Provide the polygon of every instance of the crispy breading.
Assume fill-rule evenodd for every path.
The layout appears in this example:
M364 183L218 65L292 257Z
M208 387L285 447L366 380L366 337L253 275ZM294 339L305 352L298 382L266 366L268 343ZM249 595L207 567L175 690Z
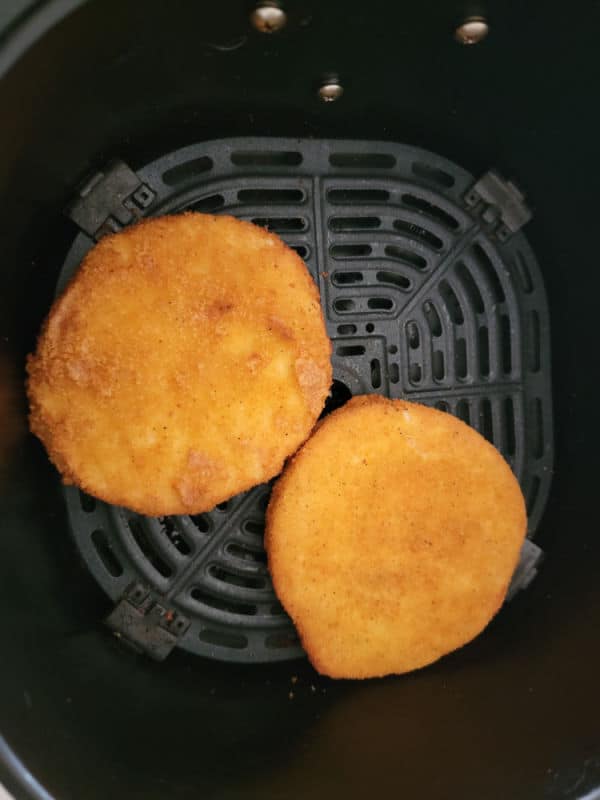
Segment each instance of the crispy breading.
M267 512L266 543L271 574L278 597L296 625L308 657L319 672L337 678L363 678L405 672L427 665L478 635L502 605L526 532L526 510L519 485L500 453L477 432L449 414L417 404L375 396L356 397L326 418L289 464L276 484Z
M322 408L331 383L330 346L315 284L301 258L274 235L254 225L229 217L190 213L145 221L104 239L91 250L62 296L55 302L40 335L36 353L28 358L30 428L43 442L66 483L74 483L99 498L150 515L198 513L279 473L285 460L307 438Z

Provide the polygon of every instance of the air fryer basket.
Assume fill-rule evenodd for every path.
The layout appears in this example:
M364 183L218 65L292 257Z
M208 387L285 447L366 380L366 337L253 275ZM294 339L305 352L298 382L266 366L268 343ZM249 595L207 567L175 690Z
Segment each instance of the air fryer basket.
M466 3L285 3L286 26L268 35L252 27L253 4L71 2L42 3L16 21L0 41L2 253L0 304L0 589L5 637L0 667L0 778L20 797L322 797L358 797L374 791L421 797L583 798L600 788L599 654L594 624L600 602L593 497L595 296L599 281L594 259L595 142L599 131L593 101L598 10L586 4L565 11L561 4ZM477 641L417 674L371 682L333 682L312 671L270 587L261 537L269 486L261 486L203 516L145 519L61 486L39 443L26 434L23 365L48 306L95 239L138 218L187 209L239 215L275 230L304 257L319 287L333 346L334 386L328 410L354 394L373 392L419 400L463 417L499 446L520 480L528 503L531 538L507 605ZM453 35L461 21L475 14L490 19L490 36L466 48Z

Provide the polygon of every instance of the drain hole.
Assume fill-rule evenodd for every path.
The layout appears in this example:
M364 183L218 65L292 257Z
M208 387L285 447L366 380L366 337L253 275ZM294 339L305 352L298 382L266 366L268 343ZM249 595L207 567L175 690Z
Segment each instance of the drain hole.
M182 555L189 555L191 552L191 547L182 534L177 528L172 518L168 517L162 517L158 519L162 529L169 540Z
M506 444L506 450L509 455L514 455L516 451L516 444L515 421L514 408L512 398L506 397L504 403L505 434Z
M413 252L394 245L387 245L384 250L386 256L393 259L398 260L423 272L427 267L427 262L425 258Z
M457 325L463 324L464 320L464 316L458 299L454 291L450 285L446 280L442 280L439 285L439 292L452 322Z
M466 379L468 371L467 360L466 340L463 338L456 339L455 350L455 369L457 378L462 380Z
M106 533L101 529L97 529L92 532L91 537L94 546L99 557L108 573L114 577L118 577L123 573L123 569L113 550Z
M266 584L266 579L256 576L245 576L239 575L218 565L214 564L209 567L208 572L214 579L227 584L243 588L258 589L264 588Z
M396 158L392 155L388 154L370 153L332 153L329 158L330 165L348 168L354 167L361 168L391 168L395 166L396 162Z
M406 333L409 346L412 349L418 349L420 342L420 336L418 327L415 322L408 322L406 326Z
M228 554L236 558L249 562L263 565L267 563L267 554L263 551L259 551L251 550L235 543L229 543L225 549Z
M385 203L389 200L390 194L387 190L371 189L330 189L327 193L327 198L330 203L339 205L346 204L355 204L359 205Z
M527 510L529 515L531 515L535 505L538 496L541 483L539 476L533 476L530 483L529 490L527 494Z
M482 326L479 330L478 336L479 342L479 363L481 376L485 378L489 376L490 367L489 354L489 340L488 329L486 326Z
M299 645L299 639L297 635L293 630L288 632L281 632L269 634L265 639L265 646L270 649L278 649L295 647Z
M464 264L461 261L456 268L456 273L462 284L470 304L476 313L483 313L485 308L481 294L477 285L470 272Z
M447 212L438 206L432 204L423 198L408 194L404 194L402 198L403 203L410 208L421 212L433 218L451 230L455 230L459 228L459 222Z
M442 328L440 318L432 302L426 301L423 305L423 310L428 327L432 336L437 337L441 336L442 332Z
M193 587L189 595L197 602L214 609L240 615L255 615L258 609L255 605L236 602L228 598L218 598L208 593L199 587Z
M375 327L372 323L368 323L365 325L365 329L367 333L371 333L374 332L375 328Z
M223 196L219 194L212 195L202 198L192 203L186 207L186 210L202 212L209 212L214 211L224 206L225 200Z
M336 348L337 355L342 356L357 356L364 355L365 351L365 347L361 345L342 345Z
M206 533L210 530L211 526L210 518L204 514L200 514L189 517L199 531L203 533Z
M437 381L442 381L445 375L444 360L444 355L442 351L437 350L433 352L432 363L432 370L433 378Z
M326 416L336 409L340 408L351 399L352 395L350 390L342 381L335 379L332 384L329 397L327 397L324 408L320 416L321 419Z
M391 310L394 305L392 298L382 297L369 298L367 304L368 308L374 310Z
M303 231L307 229L307 223L305 219L300 217L281 218L273 217L262 217L258 218L253 218L252 222L259 226L264 227L273 232L280 233Z
M136 543L143 554L158 573L166 578L170 577L172 573L172 569L160 556L152 546L140 520L136 518L129 518L128 522L128 526Z
M354 335L357 331L357 326L353 324L346 324L344 325L338 325L337 330L338 334L343 335Z
M521 252L517 252L516 257L517 275L518 273L523 290L527 293L531 293L533 290L533 281L524 257Z
M176 166L166 171L162 177L165 184L173 186L186 180L191 179L211 169L213 165L212 159L206 156L192 160Z
M346 244L342 245L331 245L330 252L333 258L353 258L367 256L371 254L372 250L371 246L366 244Z
M394 363L390 363L388 371L389 371L389 379L391 383L395 384L399 382L399 369L398 364Z
M376 279L382 283L388 283L396 286L402 290L405 291L409 290L411 286L411 281L403 275L395 272L383 271L376 272Z
M473 244L472 252L477 264L480 268L487 281L492 293L495 302L504 302L505 296L498 274L490 257L480 244Z
M442 240L430 231L416 224L403 219L398 219L394 221L394 228L404 234L417 239L438 251L442 249L443 245Z
M377 217L332 217L329 221L329 228L333 231L345 231L366 230L379 228L381 224L381 220Z
M540 330L539 317L537 311L532 311L530 315L530 367L533 372L538 372L540 368Z
M80 490L79 493L80 504L82 508L86 513L90 513L94 511L96 507L96 500L92 497L84 492Z
M374 389L380 388L381 384L381 367L379 359L373 359L370 364L371 370L371 383Z
M416 363L411 363L409 366L409 380L413 385L417 385L421 382L422 376L422 370L420 365Z
M448 188L453 186L455 182L454 177L448 173L440 169L421 162L414 162L412 165L412 170L414 174L426 180L432 181L443 187Z
M249 204L285 204L289 203L293 204L303 202L304 198L304 194L301 190L291 189L268 189L243 189L238 191L237 195L239 202Z
M500 319L500 330L501 336L503 372L506 374L510 374L512 370L512 356L511 341L510 320L507 315L502 315Z
M363 273L359 272L353 272L335 271L332 276L332 280L335 284L342 285L350 285L362 282L363 280Z
M203 642L217 646L234 649L243 649L247 647L248 643L247 637L241 634L236 634L229 632L220 631L209 629L204 629L198 634L198 638Z
M491 404L488 398L482 398L480 401L479 416L480 433L490 442L493 443L493 425Z
M461 420L467 424L470 424L470 406L467 400L462 399L457 403L456 410L456 416Z
M258 166L262 167L277 166L298 166L302 161L302 154L295 151L236 151L231 154L231 160L234 165L241 166Z
M263 537L264 531L264 522L250 519L244 522L243 526L243 530L248 533L254 535ZM267 502L268 505L268 499Z

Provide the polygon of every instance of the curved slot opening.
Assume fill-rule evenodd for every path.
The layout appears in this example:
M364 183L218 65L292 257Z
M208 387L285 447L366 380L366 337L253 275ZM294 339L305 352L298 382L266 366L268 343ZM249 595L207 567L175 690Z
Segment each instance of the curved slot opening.
M411 266L420 271L426 270L427 266L427 260L422 256L409 250L393 245L387 245L384 250L385 255L390 258Z
M377 217L333 217L329 219L329 229L336 232L343 231L357 231L377 229L381 226L381 220Z
M198 634L198 638L205 643L232 649L245 649L248 644L247 637L241 634L237 634L209 629L204 629Z
M270 649L279 649L299 646L299 639L297 634L292 629L288 632L280 632L269 634L265 639L265 646Z
M363 282L363 273L354 271L353 272L335 271L332 276L333 283L339 285L351 285Z
M512 346L511 337L510 320L507 315L502 315L500 319L501 352L502 354L502 365L504 374L510 374L512 370Z
M456 339L455 348L455 369L457 378L461 380L466 379L468 373L467 356L466 341L463 337Z
M237 614L250 616L257 614L257 608L255 605L237 602L229 598L219 598L207 592L202 587L193 587L190 593L191 598L195 601L203 605L216 610Z
M530 337L530 344L529 361L531 371L538 372L540 368L540 326L538 313L535 310L530 313L529 321Z
M494 443L493 433L493 424L491 404L489 398L481 398L479 406L479 428L481 433L489 442Z
M440 223L451 231L456 231L459 227L459 222L450 214L440 207L429 202L423 198L410 194L403 194L402 199L403 203L408 207L414 210L421 212Z
M406 277L400 273L387 271L377 271L376 276L377 282L390 284L398 287L403 291L409 290L411 286L411 281Z
M488 329L486 326L481 326L478 332L478 350L480 374L483 378L489 377L490 369L489 338Z
M109 574L113 577L119 577L123 572L122 566L113 550L110 542L104 530L97 529L92 532L91 537L94 547L102 563Z
M389 310L393 309L394 304L392 298L382 297L374 297L368 299L367 305L369 309L374 310Z
M336 354L340 356L360 356L365 354L365 347L361 345L341 345L336 348Z
M257 589L263 589L266 584L266 579L258 576L241 575L216 564L209 566L208 572L214 579L230 585L242 588Z
M397 363L390 363L388 369L389 375L389 379L391 383L395 384L399 382L400 375L399 374L399 368Z
M353 299L347 298L339 298L334 301L333 307L336 312L341 313L347 313L353 310L355 304Z
M337 326L337 333L344 336L356 334L357 330L357 326L353 324L346 324Z
M196 211L205 213L217 210L223 207L225 203L224 195L217 194L208 196L195 201L186 206L186 210L191 211Z
M207 533L211 527L211 523L210 519L207 515L203 514L199 514L190 516L190 519L198 530L203 533Z
M480 244L475 243L472 248L472 253L475 260L486 280L490 289L494 302L499 303L505 301L505 294L499 276L489 255Z
M330 189L327 193L327 198L330 203L336 205L350 205L354 204L361 205L385 203L389 201L390 194L387 190L373 189L347 189Z
M419 363L411 363L408 370L410 383L414 385L419 385L422 379L422 369Z
M205 156L177 165L164 172L162 176L163 182L170 186L173 186L185 181L192 179L212 169L213 165L212 159L207 156Z
M435 307L431 301L426 301L423 305L423 311L427 325L432 336L435 337L440 337L442 334L442 327L439 315Z
M253 218L252 222L257 225L276 233L285 233L302 231L306 230L308 226L306 220L300 217L259 217Z
M81 508L87 513L92 513L96 508L96 499L79 489L79 497Z
M257 536L264 536L264 521L260 521L249 519L243 523L243 530L248 533ZM267 505L268 503L268 496L267 499Z
M379 359L373 359L370 364L371 374L371 383L373 388L377 389L381 387L382 380L381 379L381 365Z
M504 401L505 440L506 451L508 455L514 455L516 451L516 441L515 420L514 407L512 397L506 397Z
M443 241L430 231L412 222L402 219L396 219L393 224L395 229L409 237L417 239L437 251L440 251L443 247Z
M470 405L468 401L464 399L459 400L456 406L456 416L460 419L467 424L470 424Z
M445 279L440 282L439 288L440 295L449 315L450 319L454 324L459 325L463 324L464 320L463 312L458 299L454 291L448 282Z
M438 381L442 381L444 379L445 375L444 356L443 352L439 350L434 350L432 357L432 373L434 380Z
M462 285L465 293L474 313L483 313L485 308L482 296L474 279L467 267L460 261L456 267L456 274Z
M338 245L334 245L330 247L330 254L335 258L355 258L369 256L372 252L372 247L367 244L342 244Z
M418 349L420 342L420 335L418 327L415 322L410 321L406 325L406 333L408 344L410 349Z

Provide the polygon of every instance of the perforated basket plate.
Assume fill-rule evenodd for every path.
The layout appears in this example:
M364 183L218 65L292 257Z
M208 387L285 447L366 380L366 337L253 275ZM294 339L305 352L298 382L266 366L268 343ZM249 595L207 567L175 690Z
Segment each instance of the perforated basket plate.
M191 209L236 215L274 230L304 258L318 286L333 348L334 404L345 394L377 393L418 401L453 413L475 427L504 454L521 484L528 504L530 535L534 534L548 495L552 462L548 313L544 291L535 257L521 232L500 235L494 215L484 214L464 200L476 181L459 167L426 151L391 143L274 139L233 139L207 142L176 151L136 171L144 188L134 213L151 216ZM303 654L293 627L275 597L268 574L262 539L269 486L260 486L200 516L151 519L95 501L72 488L65 489L74 539L92 574L116 603L133 584L142 584L163 607L183 615L190 622L178 645L198 654L231 661L270 661L296 657ZM81 232L68 255L57 288L63 288L94 240Z

